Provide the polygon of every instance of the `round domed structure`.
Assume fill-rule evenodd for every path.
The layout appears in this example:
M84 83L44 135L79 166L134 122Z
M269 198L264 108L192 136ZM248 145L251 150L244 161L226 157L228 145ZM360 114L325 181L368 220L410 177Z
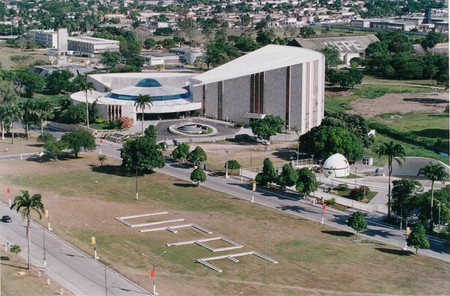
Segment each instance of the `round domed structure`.
M347 159L342 154L336 153L327 158L323 166L323 172L325 176L338 177L345 177L349 175L350 171L349 163Z

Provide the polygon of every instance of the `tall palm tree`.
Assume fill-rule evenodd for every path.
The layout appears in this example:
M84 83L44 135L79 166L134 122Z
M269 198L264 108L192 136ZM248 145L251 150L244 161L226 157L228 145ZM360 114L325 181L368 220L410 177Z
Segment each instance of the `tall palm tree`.
M18 121L21 119L22 115L22 111L20 107L16 104L14 103L11 103L3 105L4 107L2 114L4 117L4 121L8 123L11 129L12 139L12 143L14 143L14 132L13 125L14 121Z
M22 125L26 126L25 127L25 130L26 138L29 139L29 125L33 123L35 121L36 109L36 105L34 101L34 100L29 99L24 102L18 104L21 109L21 119Z
M77 80L78 88L79 90L84 92L85 93L86 107L86 123L88 130L89 128L89 110L88 95L87 97L88 91L92 93L92 90L95 90L95 85L91 82L87 80L87 75L83 75L78 77L80 78L78 79Z
M392 217L391 216L391 185L392 163L394 159L400 166L402 165L400 159L404 160L405 152L404 148L400 144L396 144L392 141L388 143L384 143L374 151L378 154L379 159L382 156L386 156L388 159L389 178L388 179L388 218Z
M153 101L151 96L149 95L142 95L140 94L136 99L134 103L134 105L136 108L136 110L141 109L141 113L142 119L141 117L142 123L142 134L144 134L144 110L147 105L150 109L151 104L152 106Z
M31 214L33 210L38 213L40 219L42 219L42 216L45 211L43 203L41 201L41 194L35 194L30 197L29 191L22 191L22 195L16 196L14 201L10 208L11 209L15 208L17 212L21 212L23 219L27 218L26 234L28 242L28 265L27 269L30 269L30 261L31 247L30 249L31 241L30 232Z
M435 181L438 181L445 182L445 179L449 177L449 176L444 167L439 163L435 163L435 164L430 161L425 167L420 168L418 172L418 176L421 175L425 176L425 177L431 181L431 195L430 218L430 232L431 230L432 232L434 223L433 218L433 209L434 189L434 185Z

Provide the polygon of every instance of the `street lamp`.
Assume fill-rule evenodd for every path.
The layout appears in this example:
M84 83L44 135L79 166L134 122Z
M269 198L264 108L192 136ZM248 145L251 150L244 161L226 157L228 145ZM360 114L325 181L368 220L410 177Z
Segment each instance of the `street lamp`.
M94 259L99 260L97 259L101 259L98 256L97 252L96 235L95 237L96 233L97 229L96 229L88 224L86 224L84 225L90 227L93 231L93 236L91 238L91 244L93 245L94 255Z
M441 203L439 202L437 206L438 206L438 230L440 233L441 227L440 219L441 217Z
M226 156L226 161L225 166L226 172L225 176L227 180L229 178L228 173L228 156L229 150L227 149L225 150Z
M42 227L43 241L43 269L45 272L47 264L46 257L46 246L45 235L45 231L44 227Z
M140 199L139 198L138 185L137 171L137 167L136 165L135 172L135 192L136 200Z
M50 218L49 211L48 209L45 209L45 211L44 215L47 219L48 224L47 227L49 231L53 231L52 230L50 222ZM50 201L49 199L49 204L56 198L58 198L57 194L56 196L54 196Z
M156 291L155 271L155 264L156 260L163 256L166 252L167 251L163 251L163 252L153 259L144 254L141 254L145 257L146 257L151 260L152 268L150 271L150 276L153 280L153 296L159 295Z

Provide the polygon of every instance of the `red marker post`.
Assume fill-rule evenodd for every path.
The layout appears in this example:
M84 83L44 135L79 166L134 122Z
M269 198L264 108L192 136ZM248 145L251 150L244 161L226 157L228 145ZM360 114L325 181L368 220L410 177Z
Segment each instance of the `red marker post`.
M324 214L326 213L327 207L325 200L322 197L322 203L323 203L322 207L322 211L321 224L324 224Z
M11 199L10 192L10 188L8 185L6 188L6 194L8 195L9 201L9 207L11 207Z

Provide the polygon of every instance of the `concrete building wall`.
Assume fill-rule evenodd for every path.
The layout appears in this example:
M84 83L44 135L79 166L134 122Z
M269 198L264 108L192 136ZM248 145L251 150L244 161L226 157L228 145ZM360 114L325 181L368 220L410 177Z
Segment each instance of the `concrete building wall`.
M440 161L428 158L422 157L405 157L404 159L400 159L401 163L401 166L395 161L392 162L392 176L417 176L419 169L424 167L431 162L434 164L438 164L438 163L444 167L446 172L450 175L450 167L444 163ZM384 174L388 176L388 164L386 163L383 169Z
M302 132L302 126L301 121L302 123L304 117L302 113L303 104L302 100L303 90L303 67L302 63L297 65L291 65L291 88L290 93L291 91L290 122L290 127L291 129L295 128Z
M205 86L205 99L206 103L205 110L205 116L208 117L217 118L218 114L217 115L218 105L218 83L212 83Z
M265 72L264 91L264 113L275 115L281 117L286 122L286 81L287 77L286 72L286 67L285 67Z
M64 52L68 51L68 33L67 29L63 28L64 29L58 29L57 32L57 48L59 52Z
M223 114L224 119L232 119L233 121L244 122L249 122L245 115L246 113L250 111L250 76L245 76L241 77L224 81Z

